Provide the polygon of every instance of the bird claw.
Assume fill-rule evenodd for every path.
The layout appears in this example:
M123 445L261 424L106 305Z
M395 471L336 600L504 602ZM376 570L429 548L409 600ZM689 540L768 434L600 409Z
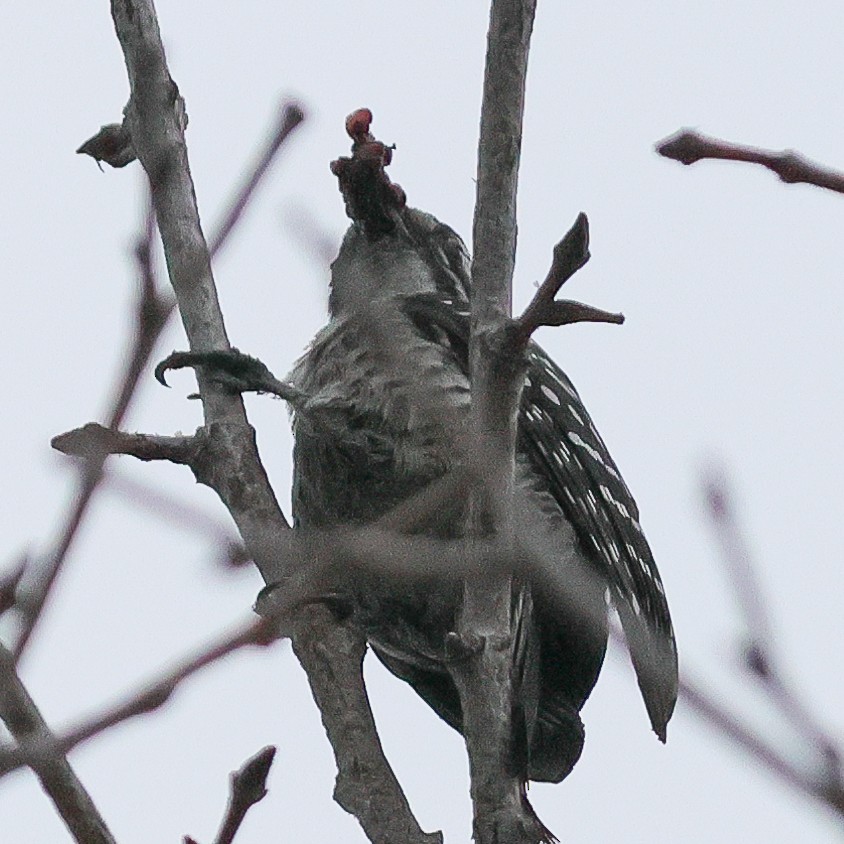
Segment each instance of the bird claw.
M329 610L338 622L344 622L350 619L354 612L354 604L348 595L337 592L326 592L321 594L308 597L296 602L292 609L299 609L316 604L322 604ZM266 585L258 594L254 608L257 614L264 616L271 616L278 611L278 601L284 599L276 593L285 586L284 582L277 582ZM285 608L289 611L290 607Z
M156 366L154 372L155 377L163 386L168 386L165 377L168 370L201 367L209 378L227 392L234 394L240 394L245 392L268 393L294 403L302 396L292 385L278 380L266 365L258 359L241 352L235 348L225 350L214 350L206 352L174 352Z

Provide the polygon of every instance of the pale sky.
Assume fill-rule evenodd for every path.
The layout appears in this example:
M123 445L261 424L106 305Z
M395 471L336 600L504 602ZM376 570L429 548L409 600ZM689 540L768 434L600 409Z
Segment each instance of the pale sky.
M699 471L714 459L732 476L786 670L833 733L844 729L841 548L844 404L840 384L844 197L805 186L785 186L761 168L709 162L688 169L655 156L652 144L682 126L771 148L792 147L821 162L843 167L844 112L839 103L844 9L839 3L595 3L540 0L528 84L515 299L522 308L549 265L551 248L582 209L590 216L593 258L565 294L627 315L624 327L587 325L547 331L539 338L572 378L636 498L672 605L682 665L789 748L798 745L739 674L735 646L743 626L700 507ZM433 213L469 238L474 197L475 151L487 14L486 2L240 2L162 0L157 4L171 67L189 111L188 146L204 223L213 223L259 144L281 97L295 94L309 114L215 268L231 341L284 374L325 319L327 267L307 251L309 218L338 244L347 221L328 162L349 149L342 122L354 107L372 108L376 136L397 145L391 172L413 205ZM73 473L48 445L54 434L101 417L127 345L135 281L129 255L141 213L140 167L103 173L73 150L103 124L119 118L129 87L106 3L0 6L3 39L0 258L4 279L0 343L6 393L0 468L8 483L0 512L0 566L24 550L45 550L70 494ZM304 677L285 643L268 652L241 654L190 680L161 713L129 723L75 751L70 758L121 843L178 842L185 833L210 843L225 807L229 772L267 743L279 745L268 796L248 816L237 842L365 842L357 823L332 802L333 761ZM108 487L99 496L21 671L49 722L58 729L119 696L246 615L261 584L257 572L222 572L214 541L151 515ZM625 653L613 653L584 712L588 740L580 763L562 785L532 787L531 798L544 822L565 842L825 842L839 838L830 815L782 786L679 706L665 748L653 736ZM370 691L385 747L422 825L459 844L470 841L470 804L463 742L400 682L368 660ZM71 840L31 773L20 772L0 782L0 840L24 844ZM154 433L191 432L201 421L191 374L176 373L167 392L146 375L127 427ZM247 400L263 457L288 514L291 441L285 407L267 398ZM114 471L190 504L227 527L224 507L184 469L118 459ZM159 345L158 358L186 343L175 322Z

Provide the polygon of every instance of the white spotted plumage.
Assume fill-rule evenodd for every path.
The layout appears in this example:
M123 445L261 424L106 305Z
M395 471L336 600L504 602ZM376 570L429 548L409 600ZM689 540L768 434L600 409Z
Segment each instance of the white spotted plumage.
M672 626L663 585L640 524L638 509L631 494L571 381L537 344L531 343L527 356L528 370L524 384L519 423L519 443L550 487L551 492L574 528L597 573L610 584L614 603L620 615L645 701L657 733L664 736L664 725L673 708L676 686L677 657ZM411 309L427 308L426 320L443 323L453 349L468 350L469 312L450 307L445 299L425 295L415 297Z

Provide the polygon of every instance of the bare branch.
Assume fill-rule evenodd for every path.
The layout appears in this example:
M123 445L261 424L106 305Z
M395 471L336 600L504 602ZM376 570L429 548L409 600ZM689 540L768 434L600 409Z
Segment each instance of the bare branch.
M68 731L62 737L54 737L48 730L35 735L19 738L18 747L0 753L0 777L24 765L29 765L37 771L44 760L59 754L65 754L78 745L134 717L152 712L164 705L179 685L193 674L242 648L253 645L267 646L275 641L280 634L276 623L260 619L250 621L199 651L127 697Z
M473 325L485 325L493 316L502 321L511 312L511 285L515 259L516 237L516 196L521 147L525 84L529 44L535 11L535 0L493 0L491 8L478 153L477 191L473 232L472 293Z
M338 770L334 798L344 809L357 817L372 844L442 844L442 833L426 833L418 826L404 793L383 753L369 704L362 673L362 662L366 645L362 636L334 623L327 606L316 604L304 609L301 614L305 621L292 639L294 652L304 667L334 752Z
M754 660L757 664L754 670L764 673L773 644L771 625L761 586L751 561L747 543L733 507L725 478L711 470L703 483L708 515L721 551L720 556L744 617L746 628L750 638L747 649L755 651L760 655Z
M132 91L127 117L137 154L153 185L153 198L168 267L192 352L226 351L230 347L216 293L207 245L201 230L183 132L174 107L179 95L167 68L152 0L112 0L112 14L126 61ZM376 801L368 779L338 776L345 786L343 793L355 796L341 805L351 805L372 841L432 841L420 830L382 752L362 683L341 690L336 679L356 667L348 662L359 641L355 633L336 623L325 607L304 608L293 632L294 649L305 667L341 770L356 772L356 754L366 755L382 784ZM197 479L213 488L231 512L247 548L268 585L282 581L291 573L280 568L272 548L288 527L258 456L253 431L247 422L241 397L228 392L199 369L197 375L205 417L207 465ZM393 834L397 827L408 833L401 839ZM336 643L334 650L326 650L327 640ZM347 706L337 707L341 692Z
M296 103L285 103L282 108L278 124L269 141L252 170L249 176L237 192L219 226L209 239L209 251L212 258L216 257L226 242L232 230L236 226L259 184L267 172L283 144L292 133L306 118L301 106Z
M818 721L795 688L787 681L777 652L764 596L741 525L732 505L726 479L720 474L711 473L705 484L707 507L716 537L721 547L721 556L744 617L747 636L740 649L744 666L763 689L773 705L777 707L795 731L805 739L816 758L818 771L815 781L825 783L829 790L844 790L844 773L841 762L842 754L837 742Z
M200 225L182 125L174 105L179 99L178 91L168 72L154 8L150 0L112 0L112 15L126 61L131 90L127 119L139 160L149 176L158 224L169 272L191 349L204 352L230 348L212 274L209 253ZM216 466L204 478L223 498L247 543L287 527L254 446L254 433L247 422L241 397L223 390L200 370L197 374L205 417L208 442ZM266 556L256 560L266 580L270 583L280 575Z
M588 305L569 300L556 300L556 296L565 282L589 261L590 256L588 218L581 212L572 227L554 248L552 264L546 278L521 316L513 321L512 340L514 347L509 354L518 354L523 350L531 336L540 326L558 326L580 322L601 322L619 324L624 322L624 315L606 312Z
M158 437L157 442L135 440L132 452L120 452L113 441L109 449L89 453L74 503L55 547L36 574L38 581L29 587L19 604L23 617L21 632L15 646L16 658L22 654L72 543L102 474L104 460L109 453L131 453L142 459L160 459L148 449L143 457L144 447L162 447L166 455L162 458L177 461L178 443ZM154 345L177 303L171 296L158 293L152 266L152 241L154 230L154 213L151 206L136 252L140 281L140 300L138 305L135 343L108 417L107 428L116 432L119 428ZM215 251L221 247L234 227L283 143L303 118L302 110L292 103L284 107L279 127L252 174L237 194L214 242ZM137 155L131 125L138 119L133 109L136 100L129 100L123 123L106 126L77 150L118 167L129 163ZM135 69L151 59L147 47L158 54L169 82L152 4L139 4L148 7L144 20L146 38L137 31L133 43L137 50ZM170 239L163 236L170 270L173 251L167 249L168 243L178 243L179 216L186 209L170 203L172 197L156 195L156 180L151 178L153 204L158 212L164 206ZM183 134L187 119L183 99L176 93L165 112L173 120L169 128L184 148ZM185 287L192 287L193 261L197 254L187 255L180 249L179 276ZM114 2L111 6L116 25L119 17L125 24L142 22L132 14L133 3ZM84 444L80 437L60 437L53 443L60 449L94 445L94 434L88 430ZM192 208L197 231L199 226L186 159L185 170L188 174L187 212ZM218 326L224 347L227 343L221 317ZM211 281L212 305L216 305L216 294ZM200 231L201 253L207 251ZM166 169L156 171L159 178Z
M48 748L31 762L31 766L75 840L81 844L114 844L114 839L90 796L74 772L61 749L55 747L53 735L17 673L14 655L0 643L0 716L21 748L34 744ZM0 775L4 774L3 763L5 754L0 751ZM9 754L19 753L17 747Z
M840 780L826 776L816 777L801 770L767 741L746 725L742 719L728 711L699 685L690 679L686 670L680 681L680 699L710 726L743 750L789 786L824 804L839 815L844 815L844 789Z
M771 151L755 147L736 144L704 135L692 129L683 129L656 144L656 153L688 166L704 159L725 160L758 164L772 171L784 182L789 184L806 183L844 194L844 173L830 169L815 163L793 150Z
M501 355L512 309L512 283L516 243L516 201L528 52L536 0L492 0L478 152L477 191L473 232L470 358L472 390L471 430L484 459L484 485L475 485L471 499L469 532L476 540L494 531L506 547L513 538L512 496L518 404L523 383L524 363L520 356ZM456 638L466 656L449 667L460 696L463 730L469 755L474 816L473 835L477 844L506 841L510 844L533 844L551 837L531 809L525 794L524 771L514 771L511 759L518 688L514 688L514 591L520 588L509 573L498 576L466 579ZM476 560L484 559L476 548Z
M267 746L244 763L238 771L232 773L229 802L223 822L214 844L231 844L241 825L249 809L267 795L266 780L277 749L273 746ZM197 844L194 838L185 835L184 844Z
M161 436L115 431L94 423L88 423L83 427L58 435L51 440L51 444L54 449L70 456L95 459L104 455L128 455L144 461L163 460L188 466L193 463L198 446L197 437L175 436Z
M101 162L105 162L114 168L123 168L138 158L127 120L128 105L124 109L122 122L103 125L97 133L86 141L76 150L77 154L83 154L88 155L94 159L102 172ZM188 126L188 117L183 99L178 97L175 104L176 110L183 129Z
M240 769L231 775L230 799L225 818L214 844L231 844L249 809L267 795L266 782L276 751L275 746L267 746L245 762Z
M107 428L117 431L128 409L141 374L149 359L156 341L175 305L175 301L171 297L158 292L151 261L153 224L150 208L136 251L139 280L139 290L135 334L124 372L120 378L107 420ZM33 632L45 604L56 581L101 478L106 452L91 455L81 471L75 497L52 549L33 573L33 581L25 584L17 605L22 614L21 627L14 651L16 659L20 658Z

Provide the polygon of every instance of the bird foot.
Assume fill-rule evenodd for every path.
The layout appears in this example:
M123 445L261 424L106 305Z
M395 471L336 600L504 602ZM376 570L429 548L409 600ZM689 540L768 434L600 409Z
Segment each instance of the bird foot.
M227 350L214 350L206 352L174 352L157 365L154 372L156 380L164 386L168 386L165 377L166 371L183 368L202 368L203 372L216 384L227 392L234 394L249 392L275 395L295 405L304 397L293 385L279 380L262 361L239 351L235 347Z
M315 604L322 604L326 606L338 622L345 622L353 616L354 610L354 604L348 595L337 592L325 592L318 595L312 596L296 601L292 608L298 609ZM256 614L264 616L273 616L279 609L279 599L283 602L284 598L278 594L286 586L282 581L266 585L259 593L254 606Z

